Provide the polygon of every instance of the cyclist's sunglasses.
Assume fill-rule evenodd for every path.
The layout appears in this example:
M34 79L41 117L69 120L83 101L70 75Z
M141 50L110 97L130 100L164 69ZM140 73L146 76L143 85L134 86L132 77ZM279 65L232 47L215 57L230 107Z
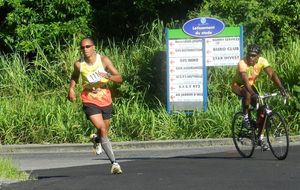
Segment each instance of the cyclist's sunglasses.
M94 45L84 45L86 46L82 46L79 48L83 50L84 49L88 49Z
M248 53L247 55L250 57L255 57L259 54L255 53Z

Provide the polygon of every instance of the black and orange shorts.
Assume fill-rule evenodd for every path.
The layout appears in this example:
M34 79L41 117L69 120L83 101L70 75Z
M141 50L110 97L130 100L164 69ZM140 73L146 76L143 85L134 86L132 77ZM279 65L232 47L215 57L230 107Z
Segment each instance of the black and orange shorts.
M112 110L113 110L112 108L112 104L108 105L110 106L100 107L94 104L84 103L83 106L83 110L87 118L89 119L90 116L97 114L102 114L103 119L106 120L111 118Z

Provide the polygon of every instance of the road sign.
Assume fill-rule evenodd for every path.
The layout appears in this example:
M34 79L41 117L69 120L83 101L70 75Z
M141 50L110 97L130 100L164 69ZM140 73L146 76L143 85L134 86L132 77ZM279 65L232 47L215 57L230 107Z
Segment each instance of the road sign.
M197 18L189 20L185 23L184 24L182 28L185 33L191 36L196 37L208 37L213 36L223 31L225 27L225 24L221 21L217 19L213 18L205 17L200 17L202 18Z
M167 47L167 111L169 112L201 110L205 111L207 106L207 67L218 66L225 66L236 65L243 55L243 27L224 27L223 22L216 19L208 18L197 18L186 22L182 29L166 29Z

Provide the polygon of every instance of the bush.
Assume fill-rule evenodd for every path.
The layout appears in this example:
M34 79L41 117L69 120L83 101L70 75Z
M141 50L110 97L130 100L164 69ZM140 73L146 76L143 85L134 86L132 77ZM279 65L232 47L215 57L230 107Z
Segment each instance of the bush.
M9 47L11 47L12 51L21 51L27 53L36 53L36 47L42 47L46 52L46 54L51 55L57 44L64 44L65 40L72 39L73 35L80 36L92 34L89 26L91 14L91 8L89 4L86 0L71 0L67 1L53 0L36 1L28 0L18 1L12 0L8 0L0 3L1 18L2 17L4 21L1 25L0 34L0 39L5 45L0 47L4 52Z
M189 13L190 18L205 16L215 17L220 19L228 26L235 26L244 25L246 44L252 43L254 42L262 45L265 47L270 47L270 44L277 46L281 46L292 36L296 36L300 34L300 17L296 15L300 15L300 5L299 1L283 0L269 1L253 0L242 0L240 1L224 0L217 1L213 0L204 1L204 5Z

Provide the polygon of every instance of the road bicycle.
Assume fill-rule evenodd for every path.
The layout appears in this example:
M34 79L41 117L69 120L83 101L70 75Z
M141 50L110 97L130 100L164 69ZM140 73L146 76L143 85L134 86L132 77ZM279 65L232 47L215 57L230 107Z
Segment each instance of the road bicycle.
M243 115L242 111L237 112L233 117L232 122L232 135L233 141L237 150L242 157L249 158L253 155L254 151L258 144L258 139L261 133L262 135L266 130L266 136L267 142L271 151L275 157L279 160L283 160L287 157L289 149L289 140L288 127L282 115L275 111L269 106L271 97L281 96L280 92L275 92L277 93L266 94L258 96L256 106L251 108L249 111L250 127L243 122ZM260 130L256 125L256 117L252 120L253 115L257 114L263 114L264 116L262 128ZM287 101L287 97L284 97L284 105Z

